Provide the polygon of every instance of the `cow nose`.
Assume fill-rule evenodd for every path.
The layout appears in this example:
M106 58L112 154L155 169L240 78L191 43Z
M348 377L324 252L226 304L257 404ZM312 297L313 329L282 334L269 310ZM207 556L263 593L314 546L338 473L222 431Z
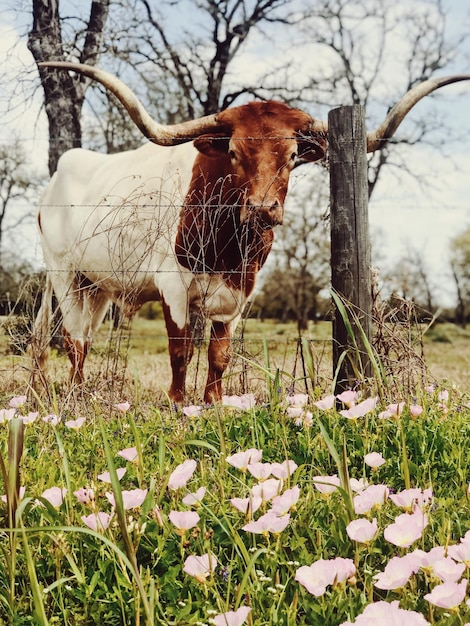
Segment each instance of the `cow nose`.
M283 224L283 206L277 198L269 204L263 204L260 211L260 216L263 221L269 225L275 226Z
M283 222L283 206L277 197L274 200L268 201L264 199L260 201L251 197L246 206L246 217L249 219L255 217L268 226L272 226L281 225Z

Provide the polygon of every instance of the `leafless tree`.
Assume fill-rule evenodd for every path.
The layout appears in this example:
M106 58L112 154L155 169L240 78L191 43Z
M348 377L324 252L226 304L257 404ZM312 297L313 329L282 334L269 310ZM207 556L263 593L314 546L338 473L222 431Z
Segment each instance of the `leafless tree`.
M413 300L418 307L429 313L433 313L438 309L434 301L435 285L433 285L431 273L424 260L422 252L415 248L409 247L404 255L400 258L396 262L383 278L388 292L394 293L401 298L405 300Z
M327 186L324 180L324 172L318 172L311 183L300 185L291 195L282 231L273 255L273 261L264 279L260 296L256 302L283 321L295 319L299 334L306 330L310 319L316 319L319 306L318 298L321 291L329 287L330 281L330 244L327 214Z
M465 327L470 303L470 229L467 229L452 239L450 243L450 264L452 276L455 283L457 296L456 315L456 320L461 326Z
M102 45L110 0L92 0L89 15L85 21L75 18L77 26L70 34L67 27L72 17L61 15L59 0L32 0L33 22L28 41L28 46L36 62L74 60L93 65L97 62L102 52ZM65 72L58 72L39 67L39 73L44 91L45 108L49 123L49 170L51 174L56 170L58 158L64 151L81 145L81 113L86 91L89 81L80 76Z
M372 125L383 118L385 112L409 89L440 71L461 73L469 65L465 61L463 44L468 40L470 33L463 28L458 34L451 34L447 24L448 11L445 0L430 0L421 3L397 2L384 2L380 0L316 0L312 8L306 11L301 28L304 38L298 44L310 51L310 57L315 59L316 67L309 84L302 92L303 100L327 109L342 105L364 105ZM369 162L369 196L373 192L385 166L388 171L410 172L403 144L429 143L442 149L442 144L455 138L440 113L428 105L419 107L419 112L407 117L407 131L397 134L395 139L371 155ZM463 133L461 128L459 134L460 141Z
M0 266L2 265L3 257L4 240L9 228L15 231L23 222L29 218L30 214L23 211L17 213L16 218L9 219L9 226L7 227L7 216L10 217L10 210L15 202L20 199L32 201L32 194L38 192L39 180L31 171L24 148L20 141L15 140L0 146Z

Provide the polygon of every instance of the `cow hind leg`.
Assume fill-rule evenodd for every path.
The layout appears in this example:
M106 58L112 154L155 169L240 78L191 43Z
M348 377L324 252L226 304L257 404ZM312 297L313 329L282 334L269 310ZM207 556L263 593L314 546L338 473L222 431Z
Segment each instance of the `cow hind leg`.
M44 291L42 295L41 304L33 326L30 345L31 345L32 366L31 387L36 390L38 379L45 387L47 382L47 363L49 355L53 312L52 307L53 287L49 277L47 277Z
M221 322L213 322L211 328L211 333L208 354L208 374L204 397L204 401L209 404L220 402L222 398L222 377L231 359L231 349L232 325Z
M172 318L170 310L163 298L162 301L163 308L168 338L168 342L170 361L172 373L172 380L168 394L171 400L176 403L180 403L184 402L187 368L193 355L194 347L191 337L191 330L189 324L185 325L183 328L179 328Z
M103 292L95 287L88 289L82 288L70 295L61 305L63 317L63 326L62 330L65 349L71 364L70 381L72 385L84 383L84 365L94 334L101 324L109 308L110 300Z

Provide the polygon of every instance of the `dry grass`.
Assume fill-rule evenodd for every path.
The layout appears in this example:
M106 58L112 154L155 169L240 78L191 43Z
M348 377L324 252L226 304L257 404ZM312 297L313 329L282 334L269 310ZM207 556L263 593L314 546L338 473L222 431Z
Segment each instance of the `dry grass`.
M266 370L280 371L284 387L305 392L306 385L318 395L330 392L332 379L331 350L331 323L323 322L313 325L306 334L311 349L314 369L314 379L305 382L305 363L294 324L283 325L270 320L263 322L250 319L238 330L234 345L234 357L224 383L225 393L232 394L254 392L259 400L264 400L266 392ZM86 365L87 380L86 391L111 402L138 397L141 402L157 405L167 403L166 391L170 383L170 371L167 348L167 339L163 321L137 318L131 327L115 332L105 325L100 331ZM449 385L455 385L463 392L470 391L470 332L448 324L440 324L425 332L416 363L424 359L426 380L444 381ZM0 407L11 396L26 393L30 378L30 360L27 354L17 355L6 354L6 336L0 336ZM50 357L49 377L54 383L54 391L64 407L72 408L75 400L68 390L68 361L65 355L54 352ZM195 352L188 374L188 402L200 403L207 373L205 345ZM407 351L407 362L396 364L403 369L414 367ZM423 379L422 370L418 378Z

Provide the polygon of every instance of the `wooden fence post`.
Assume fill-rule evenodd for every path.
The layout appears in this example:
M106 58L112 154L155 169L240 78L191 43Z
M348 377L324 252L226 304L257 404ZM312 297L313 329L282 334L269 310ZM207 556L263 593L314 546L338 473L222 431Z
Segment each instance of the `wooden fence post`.
M329 137L331 246L332 288L346 304L351 306L358 318L367 342L371 343L372 333L371 259L368 214L368 192L365 112L361 105L342 107L330 111L328 119ZM366 377L371 375L371 362L365 349L362 336L353 320L349 317L355 336L353 340L348 333L345 321L336 307L333 322L333 375L337 373L335 393L339 393L353 385L360 371Z

